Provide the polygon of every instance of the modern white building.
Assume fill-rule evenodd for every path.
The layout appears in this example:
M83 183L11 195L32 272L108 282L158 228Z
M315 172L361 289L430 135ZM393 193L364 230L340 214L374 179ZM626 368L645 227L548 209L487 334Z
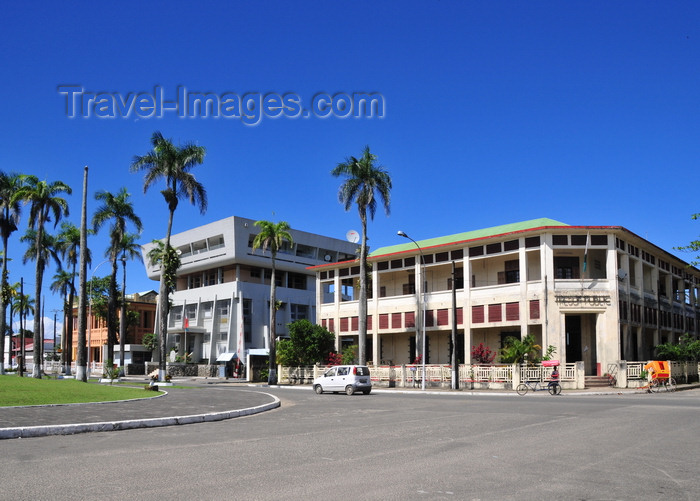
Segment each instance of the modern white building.
M412 242L397 235L397 245L377 249L368 257L372 272L368 303L368 334L366 359L377 365L411 363L421 352L423 324L427 333L425 363L450 364L453 317L457 328L456 356L460 363L471 363L471 347L481 343L498 352L507 336L522 338L531 333L542 347L555 346L555 357L567 363L583 361L588 375L599 375L618 360L648 360L655 345L676 340L684 333L699 336L700 300L700 270L620 226L571 226L546 218ZM336 334L339 346L357 343L359 262L353 261L316 265L318 322ZM452 290L453 280L456 288L454 308Z
M254 220L233 216L171 236L171 245L180 252L181 266L179 270L176 290L171 296L171 308L168 323L167 351L177 350L178 354L191 354L191 362L213 364L218 360L230 358L237 353L244 361L247 354L265 354L269 344L269 305L271 270L271 256L269 251L253 250L252 243L259 230ZM316 273L307 268L323 263L331 263L354 259L358 245L350 242L292 229L293 244L283 246L276 256L276 276L278 305L276 331L278 338L287 335L287 324L298 319L306 319L316 322ZM150 264L146 256L154 244L147 244L142 249L149 279L159 280L160 269Z

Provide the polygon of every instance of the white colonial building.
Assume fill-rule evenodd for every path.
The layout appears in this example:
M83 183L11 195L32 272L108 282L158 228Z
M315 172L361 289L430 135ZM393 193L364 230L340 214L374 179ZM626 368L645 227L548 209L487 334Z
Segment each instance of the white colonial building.
M265 354L268 347L271 256L269 251L253 250L252 243L259 230L254 220L237 217L230 217L171 236L171 245L179 251L181 261L176 290L171 296L171 308L168 323L167 351L176 349L179 354L191 354L191 361L213 363L222 357L231 359L235 352L243 359L248 353ZM349 242L292 229L293 245L284 245L276 256L277 300L282 303L277 312L276 334L282 337L287 333L287 324L298 319L316 320L315 273L307 268L322 263L352 260L358 245ZM152 266L146 256L154 244L147 244L142 249L149 279L159 280L161 268Z
M621 360L645 360L651 358L654 346L667 341L676 341L683 332L699 336L700 296L700 271L621 226L571 226L546 218L473 231L380 248L370 254L371 280L368 303L367 360L377 365L411 363L421 351L420 332L427 331L425 363L450 364L453 317L457 325L457 358L460 363L470 363L471 347L482 343L498 351L506 337L533 334L541 347L555 346L555 357L567 363L583 361L588 375L605 373L608 364ZM319 323L336 333L338 346L357 344L359 263L354 261L325 263L312 268L317 274L317 303ZM452 290L453 282L456 290L454 308Z

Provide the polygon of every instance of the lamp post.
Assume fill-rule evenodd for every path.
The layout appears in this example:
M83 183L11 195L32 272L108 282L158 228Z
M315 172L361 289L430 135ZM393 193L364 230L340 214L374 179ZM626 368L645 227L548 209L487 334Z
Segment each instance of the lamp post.
M396 234L412 241L418 249L421 257L421 278L419 286L420 288L420 294L422 305L421 321L422 327L422 349L421 353L422 367L422 376L421 389L425 391L425 385L426 373L425 369L426 359L425 353L426 345L426 330L425 326L426 308L426 302L424 286L425 280L425 259L421 248L418 243L404 232L400 230Z
M88 316L89 322L88 328L87 351L87 373L90 374L91 372L90 360L91 346L91 330L94 319L92 317L92 281L95 273L100 266L110 261L109 259L108 259L101 262L92 270L90 276L89 288Z

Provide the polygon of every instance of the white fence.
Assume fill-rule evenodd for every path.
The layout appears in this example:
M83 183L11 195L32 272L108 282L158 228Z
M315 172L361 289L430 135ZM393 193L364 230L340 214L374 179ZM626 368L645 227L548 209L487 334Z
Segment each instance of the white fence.
M509 389L513 387L514 373L518 382L522 380L536 381L546 381L550 379L552 368L535 365L475 365L461 364L458 369L458 376L460 387ZM371 378L374 386L399 387L414 387L422 384L424 376L426 385L433 387L450 387L452 380L452 369L450 365L425 364L425 374L422 365L407 364L399 366L387 365L371 366ZM324 373L330 366L317 365L301 367L278 367L279 382L283 384L309 384L317 377ZM565 364L561 366L559 380L565 388L577 388L583 379L577 364Z

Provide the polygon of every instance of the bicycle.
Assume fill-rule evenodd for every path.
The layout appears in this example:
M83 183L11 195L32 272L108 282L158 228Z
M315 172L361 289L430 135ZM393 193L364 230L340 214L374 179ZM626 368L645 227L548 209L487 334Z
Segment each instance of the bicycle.
M529 390L533 392L540 391L549 391L550 395L559 395L561 392L561 385L556 381L540 382L542 381L526 381L520 383L516 388L516 392L521 396L526 394Z
M671 377L667 378L654 378L646 385L640 388L645 389L650 393L657 393L664 389L668 392L672 392L676 390L676 382L674 378Z

